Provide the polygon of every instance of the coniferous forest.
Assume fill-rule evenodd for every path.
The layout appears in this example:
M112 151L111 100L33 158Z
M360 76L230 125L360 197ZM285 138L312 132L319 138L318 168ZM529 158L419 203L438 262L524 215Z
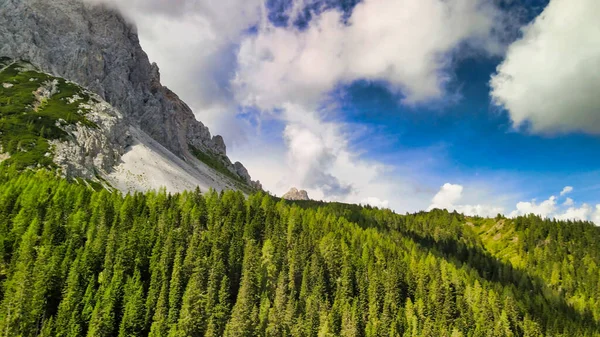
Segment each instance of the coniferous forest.
M369 207L332 203L283 201L261 192L248 197L239 192L194 191L172 196L164 191L126 195L55 177L53 173L42 171L21 173L1 172L0 184L0 336L455 336L600 336L600 229L590 223L549 221L532 216L509 219L499 216L494 219L472 218L439 210L405 216Z

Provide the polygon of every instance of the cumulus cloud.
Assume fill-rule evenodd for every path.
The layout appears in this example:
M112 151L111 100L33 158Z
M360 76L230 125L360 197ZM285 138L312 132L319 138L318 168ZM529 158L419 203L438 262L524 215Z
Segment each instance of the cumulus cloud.
M538 204L535 200L526 202L524 201L518 202L516 206L516 210L510 213L510 217L514 217L522 215L534 214L545 218L555 213L556 209L556 202L557 198L554 196L552 196Z
M546 218L552 218L560 220L568 220L591 221L600 227L600 204L594 207L586 203L580 204L580 206L571 198L567 198L560 206L558 203L558 198L554 196L550 196L547 200L537 203L536 200L517 202L516 209L509 214L510 217L523 216L530 214L534 214ZM569 193L573 190L573 187L567 186L561 191L560 195L563 196Z
M585 221L590 220L594 210L589 204L584 204L580 207L570 207L563 213L553 216L557 219L562 220L576 220Z
M307 29L301 30L293 26L283 27L267 26L257 34L243 40L238 54L239 66L234 86L239 101L265 109L275 108L282 102L291 102L311 106L318 103L324 96L338 85L361 79L386 82L393 91L402 93L407 103L422 102L442 97L449 78L448 71L453 51L465 44L489 53L497 53L502 49L492 36L501 13L489 2L480 0L404 0L398 1L376 0L364 0L355 7L347 21L343 20L344 14L335 9L324 12L310 22Z
M354 149L351 145L356 126L333 120L326 120L323 116L324 112L306 109L300 105L286 104L278 115L273 116L279 126L273 127L273 121L269 122L271 130L282 127L283 142L263 139L258 141L254 140L239 148L233 149L233 153L252 173L258 177L266 188L276 195L281 195L289 190L290 186L306 189L312 199L368 204L379 207L390 208L400 212L420 210L425 207L430 199L430 189L413 177L418 170L409 166L413 163L407 163L400 168L384 165L376 159L364 158L358 150Z
M367 198L362 200L361 203L362 204L369 205L374 207L383 208L388 208L389 206L389 201L387 200L382 200L376 197L369 197Z
M600 21L597 16L600 11L600 2L596 0L552 0L540 16L527 27L523 28L523 37L509 47L505 60L498 68L491 81L491 95L495 103L508 111L515 127L528 123L532 131L538 133L559 133L577 131L600 135L600 76Z
M518 202L513 211L506 213L510 217L525 216L530 214L534 214L544 218L552 218L560 220L568 220L591 221L600 227L600 203L594 207L585 203L577 206L574 200L568 197L562 205L558 205L558 198L555 196L551 196L547 199L539 203L535 200ZM434 196L428 209L431 210L436 208L451 211L456 211L463 214L471 216L494 217L498 214L504 214L505 208L497 205L483 205L477 204L473 205L464 202L464 188L462 185L446 183L440 189L436 195ZM567 186L563 191L572 191L573 187ZM567 193L561 193L562 196Z
M462 196L463 186L456 184L445 183L441 188L440 191L436 194L432 200L432 204L429 209L439 208L440 209L454 209L454 204L460 200Z
M572 192L573 191L573 187L571 186L566 186L566 188L565 186L561 192L560 191L560 196L563 196Z
M598 226L600 226L600 204L598 205L596 205L595 212L592 218L592 221Z
M431 210L436 208L441 209L446 209L449 211L456 211L463 214L473 216L492 217L504 212L504 208L497 206L476 204L478 205L462 204L456 204L463 199L463 185L446 183L441 187L439 192L434 197L431 204L427 210Z
M341 151L345 151L345 139L339 133L335 124L331 123L325 123L315 120L311 120L310 112L305 112L298 106L287 105L285 113L288 117L288 123L284 131L284 138L288 148L287 159L289 165L297 177L301 177L303 187L320 189L326 197L343 197L351 193L353 189L351 183L344 183L330 173L335 162ZM296 119L296 116L303 116L304 118Z

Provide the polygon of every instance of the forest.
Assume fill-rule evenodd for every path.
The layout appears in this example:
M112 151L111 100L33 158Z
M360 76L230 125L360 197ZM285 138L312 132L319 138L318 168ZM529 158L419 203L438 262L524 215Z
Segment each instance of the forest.
M494 219L474 218L442 210L400 215L390 210L336 203L284 201L260 191L248 197L240 192L193 191L172 195L163 190L129 195L90 186L83 181L67 181L46 170L20 172L4 169L0 173L0 336L423 336L600 336L600 228L589 222L563 222L531 216L508 219L500 215Z

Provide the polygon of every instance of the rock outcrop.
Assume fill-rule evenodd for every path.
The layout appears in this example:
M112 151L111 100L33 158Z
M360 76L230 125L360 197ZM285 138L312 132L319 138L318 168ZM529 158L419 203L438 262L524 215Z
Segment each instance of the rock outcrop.
M158 66L150 63L147 55L141 48L135 27L129 23L116 11L101 5L95 5L79 0L3 0L0 4L0 56L26 60L48 73L74 81L93 92L121 112L127 123L142 130L160 144L182 159L193 162L196 158L190 152L189 145L220 158L227 158L225 144L221 136L212 137L208 128L196 119L191 109L173 92L161 84ZM245 172L232 164L228 158L222 162L232 172ZM246 170L242 179L252 182Z
M89 102L81 104L81 108L87 111L85 117L99 127L93 128L85 126L80 123L62 127L71 136L65 141L51 141L54 146L54 161L61 169L62 174L69 177L80 177L86 179L93 180L99 176L104 176L120 163L121 157L131 142L128 126L124 123L119 112L96 95L91 95Z
M3 128L0 132L0 137L3 143L8 143L34 136L39 139L21 148L20 152L28 152L29 161L21 161L15 165L27 163L29 167L44 166L45 159L51 159L63 176L82 178L86 180L96 180L121 162L121 157L125 150L131 143L127 125L119 112L99 96L71 82L41 72L28 62L3 59L0 63L0 79L11 81L10 86L3 86L2 96L11 98L16 96L15 105L7 104L0 105L0 119ZM19 118L11 117L11 111L19 111ZM4 159L10 158L7 153ZM31 92L32 87L38 88Z
M236 162L233 164L236 171L235 173L238 175L245 181L253 188L258 190L262 190L262 184L258 181L252 181L247 169L245 168L243 164L239 162Z
M283 199L290 200L310 200L307 191L303 190L298 190L297 188L293 187L287 193L282 196Z

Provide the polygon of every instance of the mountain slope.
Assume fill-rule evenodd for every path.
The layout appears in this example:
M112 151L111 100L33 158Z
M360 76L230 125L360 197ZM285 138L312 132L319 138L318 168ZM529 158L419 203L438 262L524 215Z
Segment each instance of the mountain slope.
M260 184L252 181L242 163L232 163L226 155L226 147L221 136L211 136L207 127L197 120L189 107L167 88L161 85L158 67L150 62L141 47L134 27L123 19L120 14L103 6L92 5L79 0L5 0L0 3L0 57L29 61L44 72L75 82L99 96L121 114L126 124L147 135L164 148L199 171L206 172L206 165L198 164L198 158L191 149L196 149L210 158L210 173L221 170L214 183L205 179L207 185L217 188L226 185L236 186L241 185L251 189L260 188ZM223 178L232 175L235 179Z
M121 158L121 162L103 177L114 187L122 191L145 191L164 187L169 191L190 191L198 187L203 191L213 188L218 191L229 189L240 190L246 193L254 192L253 188L242 183L240 178L232 179L199 160L195 160L193 163L187 162L176 156L141 130L131 127L129 131L133 141Z
M242 178L227 171L228 175L209 165L196 158L191 158L186 161L178 157L138 128L129 124L118 111L100 97L72 82L43 73L27 62L0 58L0 150L2 166L14 168L18 170L44 168L57 171L63 176L102 184L108 188L114 187L124 191L143 191L165 187L172 192L194 189L198 187L205 191L212 187L219 191L226 189L238 189L250 194L254 190Z
M567 303L581 312L593 316L596 320L600 320L600 229L592 223L543 219L532 216L513 219L476 219L473 228L481 238L487 250L500 260L511 265L516 269L527 271L543 283L548 285L549 292L554 296L565 298Z
M536 275L546 258L530 252L520 254L531 262L527 268L515 268L489 250L488 220L470 218L440 210L409 215L353 205L307 201L282 201L261 193L246 198L241 192L168 194L164 191L130 195L91 190L42 171L17 174L0 170L0 331L9 336L386 336L472 336L476 337L537 336L599 336L600 330L597 307L583 308L553 289L552 283ZM526 219L533 233L548 227L564 234L561 245L568 248L554 252L557 257L598 255L597 246L585 247L577 244L579 234L598 241L600 229L588 223L548 222L540 227L541 219L534 217ZM577 288L598 300L597 276L587 280L577 269L566 273L578 283ZM529 229L516 226L512 232L523 233Z

